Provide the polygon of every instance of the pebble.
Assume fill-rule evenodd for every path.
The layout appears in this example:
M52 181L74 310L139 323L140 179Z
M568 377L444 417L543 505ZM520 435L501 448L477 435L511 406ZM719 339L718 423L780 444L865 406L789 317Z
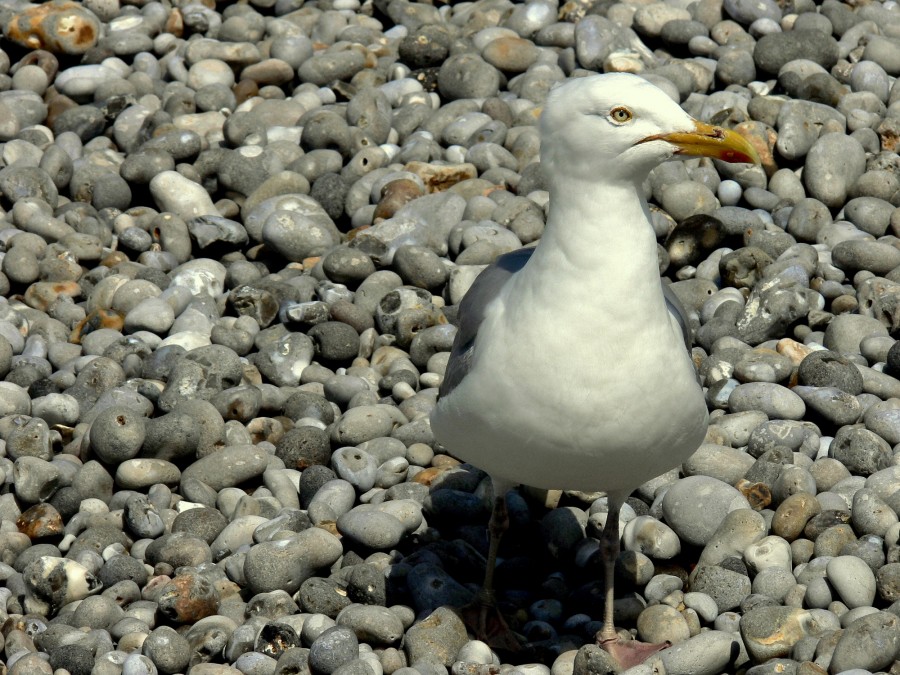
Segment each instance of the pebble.
M679 481L667 490L663 499L662 506L667 522L682 540L695 545L706 545L728 513L732 510L749 507L746 498L734 488L727 484L713 478L701 476L692 476Z
M309 528L288 539L256 544L247 552L243 567L243 573L253 593L268 592L279 589L292 593L319 568L330 566L340 557L342 548L338 539L321 528Z
M337 527L341 534L355 542L371 549L391 549L398 544L405 533L405 529L400 521L392 515L378 510L373 507L369 508L365 505L360 505L339 517L337 521Z
M668 672L689 672L706 675L713 675L727 669L734 656L735 650L740 648L734 635L721 631L711 630L692 637L686 641L676 644L660 653L659 657Z
M341 610L336 619L338 625L350 628L359 640L369 644L388 645L399 643L404 634L404 628L403 623L399 616L387 608L375 605L353 604Z
M8 38L22 46L32 49L42 49L55 53L77 55L83 54L96 45L100 35L101 23L91 11L82 7L77 3L65 1L54 3L47 3L26 8L10 17L4 31ZM62 31L59 26L66 27Z
M739 412L753 410L761 410L770 418L793 420L802 419L806 411L806 407L801 397L787 388L777 384L765 382L752 382L738 385L732 392L728 400L729 409L733 412Z
M256 446L246 445L235 445L226 447L195 462L182 473L182 479L194 479L202 482L215 490L238 485L246 480L262 474L268 463L268 456L266 452Z
M856 668L873 672L881 669L887 666L900 646L900 626L897 617L886 612L877 612L859 618L848 626L841 635L835 646L829 667L837 672L847 671Z
M309 665L317 671L329 675L359 657L359 644L355 634L348 628L335 626L328 629L318 636L310 646L309 655Z
M715 603L719 614L739 608L741 604L751 593L751 581L747 575L716 565L707 565L697 568L691 583L691 589L695 592L703 593L709 596Z
M876 590L875 576L870 567L859 557L842 555L831 559L827 564L826 571L829 582L836 591L842 602L851 609L858 607L870 607L875 598Z
M454 661L458 652L468 640L463 622L450 608L442 607L437 609L408 630L405 637L404 648L408 663L433 662L449 667Z
M795 608L774 606L764 606L746 612L740 622L741 635L745 645L752 658L759 663L769 659L789 656L791 648L806 635L807 611Z

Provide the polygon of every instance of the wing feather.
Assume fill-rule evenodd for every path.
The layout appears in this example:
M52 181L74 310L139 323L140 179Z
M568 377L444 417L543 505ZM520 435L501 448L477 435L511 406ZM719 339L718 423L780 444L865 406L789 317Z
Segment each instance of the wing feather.
M496 297L509 278L525 266L533 252L534 248L523 248L500 256L478 276L460 303L458 318L459 326L453 344L449 361L439 392L442 397L450 394L469 372L479 328L484 318L487 305Z

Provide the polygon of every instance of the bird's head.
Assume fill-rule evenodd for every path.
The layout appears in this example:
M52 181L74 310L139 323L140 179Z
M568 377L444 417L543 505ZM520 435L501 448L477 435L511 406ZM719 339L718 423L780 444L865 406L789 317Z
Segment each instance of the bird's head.
M593 180L601 176L614 176L630 180L642 180L653 167L673 157L706 156L729 162L760 163L759 157L750 143L736 132L695 120L660 89L640 77L624 73L612 73L571 80L552 90L539 120L542 139L541 159L546 171Z

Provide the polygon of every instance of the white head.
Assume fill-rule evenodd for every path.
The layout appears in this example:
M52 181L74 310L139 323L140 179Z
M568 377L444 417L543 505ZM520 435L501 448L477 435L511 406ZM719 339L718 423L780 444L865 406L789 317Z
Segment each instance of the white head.
M654 166L677 155L702 155L735 162L760 162L751 144L735 132L696 121L660 89L638 76L625 73L610 73L567 81L550 92L540 120L542 164L547 175L591 181L606 178L641 182Z

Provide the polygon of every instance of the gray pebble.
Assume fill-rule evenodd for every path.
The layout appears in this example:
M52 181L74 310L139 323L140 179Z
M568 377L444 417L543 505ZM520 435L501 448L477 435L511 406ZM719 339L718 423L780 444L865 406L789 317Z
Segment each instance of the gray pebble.
M780 385L766 382L754 382L738 385L731 394L728 401L730 410L737 412L748 410L762 410L771 418L794 420L802 419L805 412L805 406L802 399L790 390Z
M842 672L857 668L874 672L888 666L900 643L900 622L894 615L884 612L877 612L860 618L849 625L840 637L832 655L830 668L836 672Z
M375 605L351 604L340 611L336 619L338 626L344 626L352 630L359 640L368 644L383 645L389 645L397 643L404 634L403 624L398 616L389 609Z
M348 628L340 626L335 626L325 631L310 645L309 660L310 666L319 672L329 675L342 666L358 658L359 654L359 646L357 638L353 631Z
M397 518L374 507L366 505L361 505L352 509L338 518L337 523L338 530L345 536L357 543L372 549L389 549L395 547L400 541L405 533L404 525Z
M732 487L713 478L701 476L695 476L682 479L668 489L662 503L666 521L682 539L696 545L706 545L729 511L747 507L746 498Z
M316 570L332 565L340 556L342 552L340 541L333 535L319 528L309 528L291 538L272 542L264 542L252 547L246 556L243 571L250 589L254 594L282 589L290 593L295 592L305 580L314 574Z
M237 445L223 448L212 454L198 460L189 466L182 474L183 479L191 478L199 480L216 490L237 485L251 478L261 475L267 466L268 460L268 453L256 446L247 446Z

